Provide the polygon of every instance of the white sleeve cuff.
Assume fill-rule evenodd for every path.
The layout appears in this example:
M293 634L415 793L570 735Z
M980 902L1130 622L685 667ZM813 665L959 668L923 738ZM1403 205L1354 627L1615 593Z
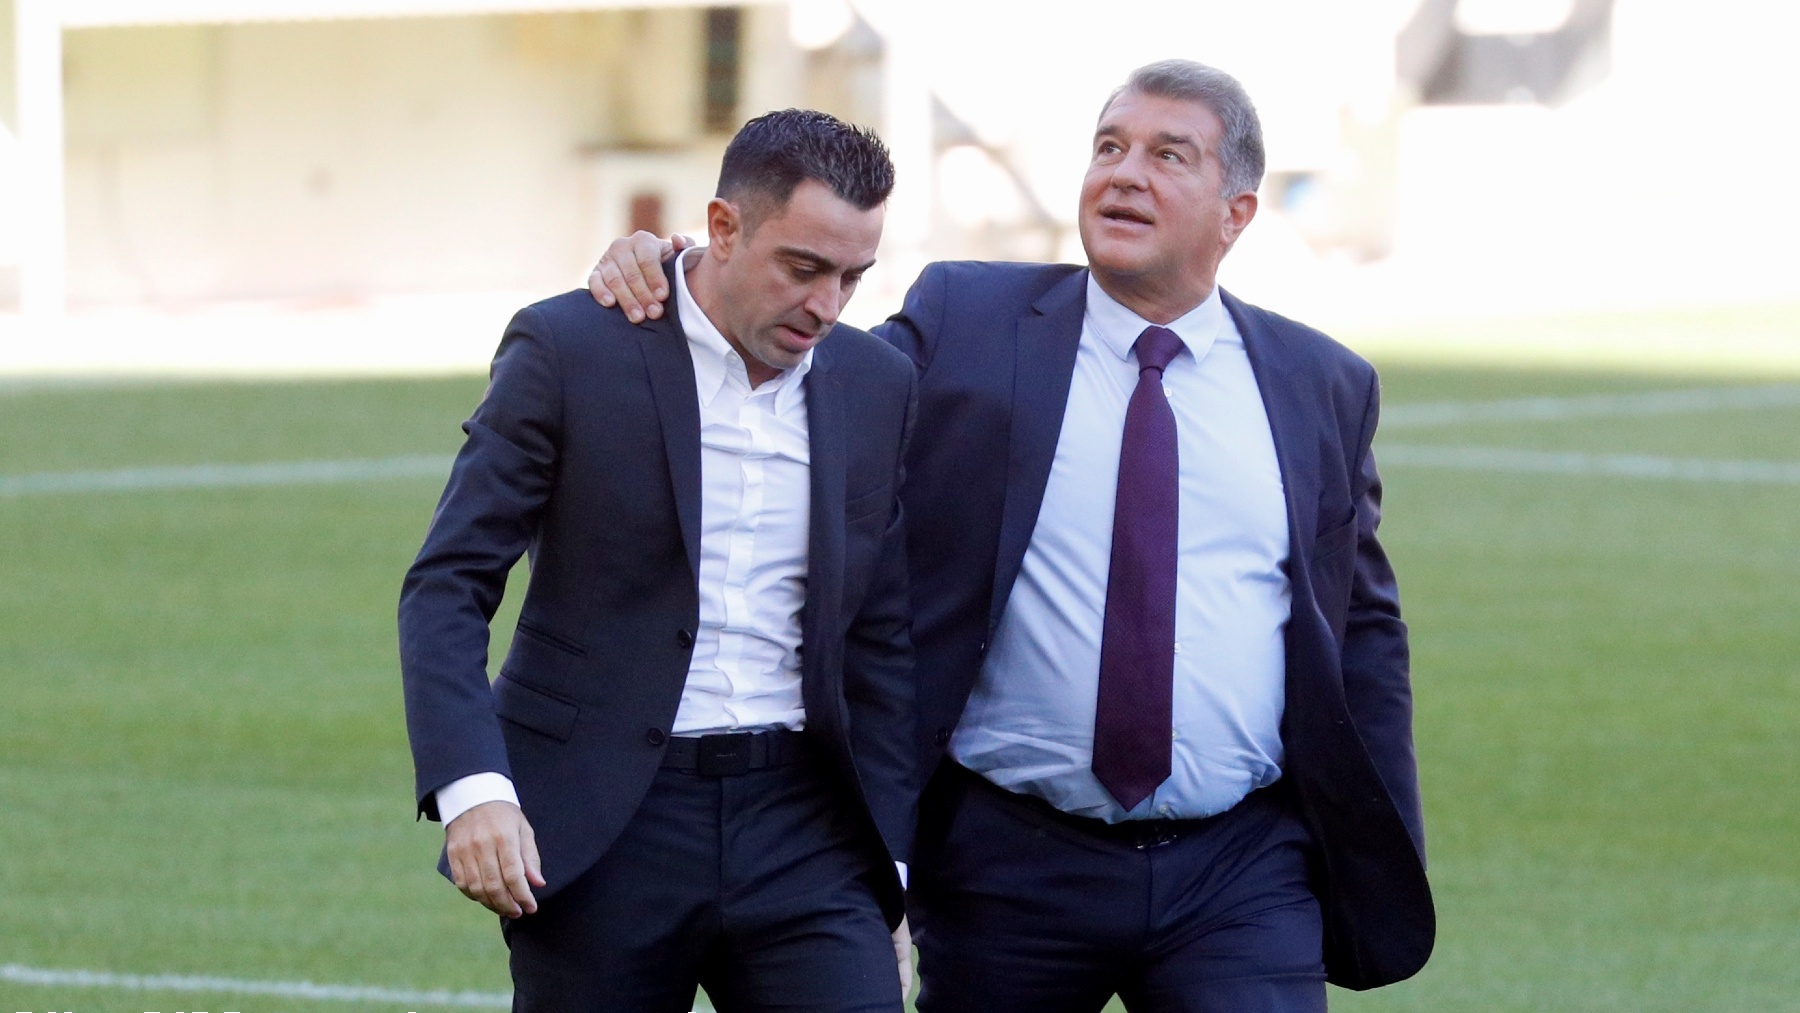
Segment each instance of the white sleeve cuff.
M903 890L908 889L908 863L896 861L895 863L899 877Z
M435 796L441 822L446 826L467 810L481 804L494 801L505 801L517 805L518 799L512 782L505 776L496 772L484 772L463 777L437 790Z

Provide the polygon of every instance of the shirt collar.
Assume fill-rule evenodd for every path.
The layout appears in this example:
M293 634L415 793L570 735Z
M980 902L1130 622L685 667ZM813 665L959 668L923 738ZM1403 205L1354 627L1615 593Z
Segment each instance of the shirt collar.
M1092 331L1121 360L1131 361L1133 347L1144 329L1153 325L1105 292L1090 271L1087 280L1085 328ZM1176 320L1163 326L1175 332L1196 360L1203 359L1224 330L1227 316L1216 284L1203 302Z
M787 411L803 394L802 378L810 371L816 347L807 350L800 362L754 390L750 386L742 358L702 310L692 295L686 279L692 257L702 255L703 247L695 247L683 252L674 274L678 318L689 345L700 404L707 405L715 399L729 378L736 378L746 392L761 394L765 388L774 388L777 411Z

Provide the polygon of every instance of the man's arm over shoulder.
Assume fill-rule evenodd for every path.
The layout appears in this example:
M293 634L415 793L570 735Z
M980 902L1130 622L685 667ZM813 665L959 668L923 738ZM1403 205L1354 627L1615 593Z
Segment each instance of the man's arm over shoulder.
M908 355L918 372L926 373L947 333L958 328L987 329L1007 325L1069 274L1082 269L1074 265L972 261L945 261L928 264L906 294L901 310L871 330Z
M510 774L486 675L490 621L501 600L508 573L532 541L541 508L553 489L562 410L560 380L548 325L537 307L516 314L497 351L484 399L463 427L466 435L416 561L405 577L399 608L399 641L408 728L415 763L417 796L421 813L436 817L435 791L468 775L486 772Z
M928 367L942 329L947 268L941 262L926 265L907 293L900 310L872 329L874 333L907 355L918 372L924 372Z
M1360 432L1352 453L1352 494L1357 527L1356 556L1342 652L1343 676L1347 703L1357 728L1422 857L1424 853L1423 819L1412 730L1412 701L1407 627L1401 618L1396 577L1376 534L1381 518L1382 485L1371 446L1379 418L1379 380L1372 367L1367 367L1367 385Z

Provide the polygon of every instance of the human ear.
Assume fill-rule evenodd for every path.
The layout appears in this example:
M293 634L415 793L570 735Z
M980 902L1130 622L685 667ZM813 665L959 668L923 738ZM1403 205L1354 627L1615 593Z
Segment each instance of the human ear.
M1223 239L1227 245L1233 244L1253 219L1258 207L1258 196L1253 192L1243 192L1227 200L1227 215L1223 225L1224 234Z
M743 215L737 204L716 196L707 203L707 229L711 254L723 261L729 259L743 233Z

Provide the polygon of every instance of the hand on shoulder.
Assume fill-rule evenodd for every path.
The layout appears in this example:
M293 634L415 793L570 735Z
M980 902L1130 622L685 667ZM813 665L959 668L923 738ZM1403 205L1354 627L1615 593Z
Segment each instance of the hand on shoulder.
M613 241L588 276L588 290L603 307L618 306L633 324L662 317L664 302L671 296L661 266L668 258L694 245L692 239L675 233L665 240L641 229L631 236Z

